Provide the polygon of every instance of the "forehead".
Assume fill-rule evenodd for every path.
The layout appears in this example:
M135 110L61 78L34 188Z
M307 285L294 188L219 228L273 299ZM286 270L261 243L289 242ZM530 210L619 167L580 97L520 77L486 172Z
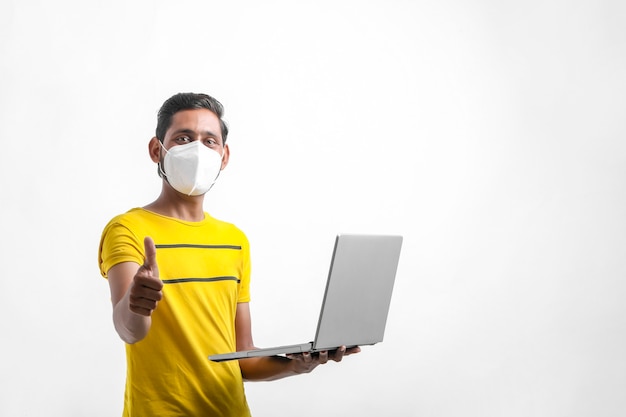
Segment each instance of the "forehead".
M219 119L216 114L209 110L205 109L193 109L189 110L182 110L176 113L172 117L170 126L166 132L166 137L176 132L183 131L183 130L196 132L197 133L208 133L219 136L221 139L221 128Z

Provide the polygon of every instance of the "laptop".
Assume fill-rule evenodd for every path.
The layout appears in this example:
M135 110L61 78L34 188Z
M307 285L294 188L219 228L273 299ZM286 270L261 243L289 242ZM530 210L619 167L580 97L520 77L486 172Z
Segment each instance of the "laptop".
M336 238L316 333L314 340L306 343L211 355L209 359L216 362L266 356L282 355L309 352L331 351L343 346L349 347L372 345L383 341L384 334L402 243L402 236L394 235L338 234Z

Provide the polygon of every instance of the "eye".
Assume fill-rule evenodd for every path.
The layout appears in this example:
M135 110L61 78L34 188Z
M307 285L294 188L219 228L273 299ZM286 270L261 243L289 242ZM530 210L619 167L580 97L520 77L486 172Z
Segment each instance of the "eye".
M218 146L218 142L213 138L207 138L205 141L205 145L209 147L213 147Z
M191 139L187 136L181 136L174 139L179 143L187 143L191 141Z

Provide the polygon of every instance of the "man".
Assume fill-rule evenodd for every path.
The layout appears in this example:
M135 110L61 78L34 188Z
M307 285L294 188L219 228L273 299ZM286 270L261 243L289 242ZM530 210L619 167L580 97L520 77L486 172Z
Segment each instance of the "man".
M204 197L229 161L230 151L226 143L228 128L222 119L223 107L216 99L204 94L182 93L167 99L159 111L156 135L149 141L149 153L162 179L162 191L156 200L142 208L135 208L112 219L104 229L99 248L100 273L109 280L115 329L126 344L127 377L123 416L250 416L243 386L243 380L271 380L309 372L330 360L340 362L345 355L358 352L360 348L291 356L259 358L215 363L208 360L208 355L236 350L254 349L249 304L250 262L249 245L245 234L234 225L212 218L203 208Z

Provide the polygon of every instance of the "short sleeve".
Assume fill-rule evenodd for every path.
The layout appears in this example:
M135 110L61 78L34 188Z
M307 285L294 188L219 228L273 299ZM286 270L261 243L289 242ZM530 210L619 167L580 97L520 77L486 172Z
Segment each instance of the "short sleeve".
M122 262L134 262L141 265L144 261L143 244L132 231L125 226L115 221L111 221L105 228L102 234L99 247L99 255L98 257L100 272L103 277L107 278L107 274L110 268Z

